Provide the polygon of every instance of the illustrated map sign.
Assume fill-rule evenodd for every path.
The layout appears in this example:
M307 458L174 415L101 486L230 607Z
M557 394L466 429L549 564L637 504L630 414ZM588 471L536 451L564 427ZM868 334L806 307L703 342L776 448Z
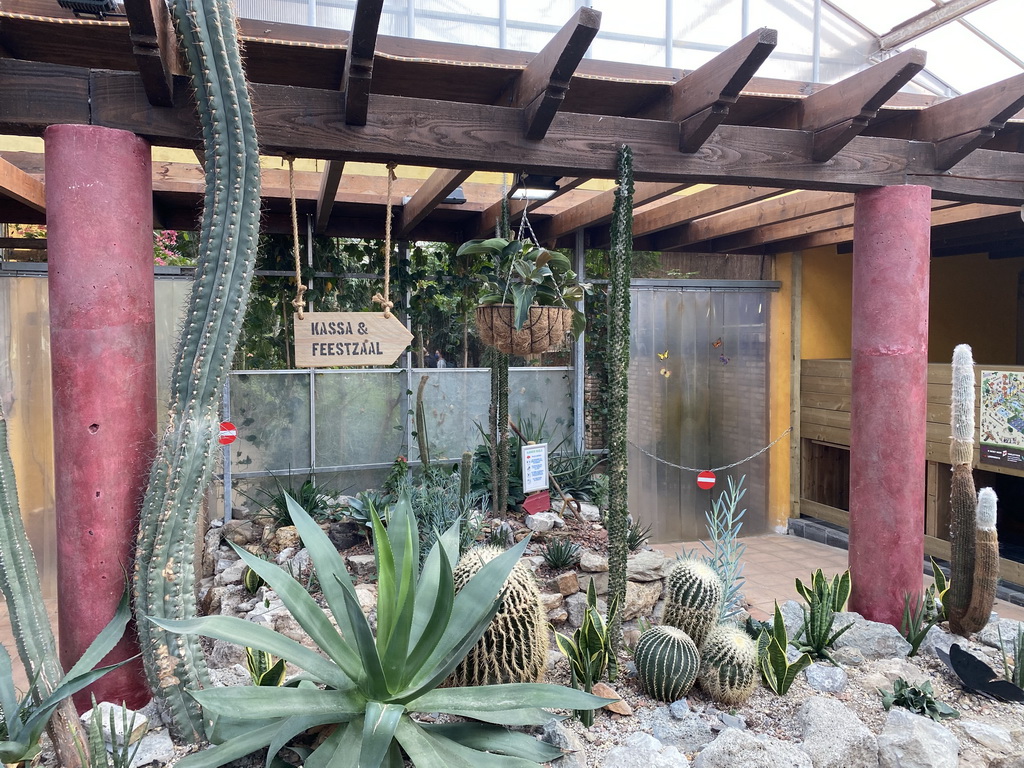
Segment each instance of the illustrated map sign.
M1024 468L1024 371L1013 371L981 370L980 442L980 462L1019 468Z
M228 421L220 422L219 437L219 443L223 445L228 445L234 442L237 437L237 430L234 424Z
M347 366L389 366L395 362L412 340L412 333L393 315L386 318L379 312L341 312L337 313L305 313L302 321L295 317L295 363L297 368L309 368Z
M548 464L547 443L525 445L521 446L521 454L523 485L523 492L528 494L536 491L547 490L549 486L548 475Z
M716 477L712 471L708 470L699 473L697 477L697 484L700 489L710 489L715 485Z

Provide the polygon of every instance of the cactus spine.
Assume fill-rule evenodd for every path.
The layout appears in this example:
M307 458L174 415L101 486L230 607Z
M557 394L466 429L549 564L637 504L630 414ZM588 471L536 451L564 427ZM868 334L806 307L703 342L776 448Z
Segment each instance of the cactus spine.
M738 705L749 697L758 684L758 660L757 643L740 628L727 625L719 625L709 634L701 651L701 668L698 678L699 685L713 700L727 705Z
M686 695L695 681L700 668L700 654L692 639L683 631L674 627L662 625L653 627L644 632L638 640L634 656L638 677L646 693L656 699L668 702L677 701Z
M472 484L473 452L467 451L463 453L460 465L460 496L464 504L467 503L472 491Z
M501 600L501 606L478 643L452 673L448 683L458 686L482 685L541 681L546 668L549 645L547 622L533 574L522 562L518 562L509 576ZM471 550L462 557L453 573L456 590L460 590L480 569L483 565L504 552L500 547L483 546Z
M13 466L9 451L6 420L0 398L0 588L6 601L10 622L18 652L29 679L38 680L31 690L33 701L37 704L55 689L64 674L58 658L56 644L49 617L45 608L35 560L21 515ZM78 727L78 716L70 697L58 708L47 726L61 766L79 768L82 764L79 747L84 751L84 742Z
M970 346L962 344L955 347L952 363L951 425L952 429L950 456L952 467L951 494L951 575L948 599L948 612L951 632L965 636L980 630L987 622L995 597L995 585L998 578L998 546L995 525L995 493L991 494L991 510L979 516L979 502L972 472L974 437L975 384L974 363Z
M700 649L718 619L724 598L724 590L722 582L716 571L704 561L690 558L679 561L671 568L666 579L666 602L664 616L664 623L683 630Z
M185 51L196 95L205 149L206 190L200 235L198 264L186 322L173 370L170 418L151 471L141 516L134 587L137 614L178 619L196 615L193 566L198 510L215 462L211 448L217 433L218 406L245 312L256 254L260 201L259 156L253 117L239 53L234 16L227 0L175 0L171 10ZM204 731L201 711L185 689L202 687L209 681L204 659L196 637L166 633L140 617L140 642L149 685L170 709L172 733L180 739L197 739Z

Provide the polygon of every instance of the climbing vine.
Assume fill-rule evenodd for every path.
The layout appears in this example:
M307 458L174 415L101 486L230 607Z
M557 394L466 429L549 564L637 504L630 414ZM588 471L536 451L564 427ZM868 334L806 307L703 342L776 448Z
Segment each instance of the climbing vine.
M609 482L609 508L608 513L610 600L623 606L626 591L628 491L627 470L627 412L630 323L630 280L632 268L632 206L633 194L632 151L624 144L618 154L618 186L616 190L611 227L610 277L608 307L608 341L606 362L609 392L608 417ZM609 630L616 652L621 644L621 611L615 611Z

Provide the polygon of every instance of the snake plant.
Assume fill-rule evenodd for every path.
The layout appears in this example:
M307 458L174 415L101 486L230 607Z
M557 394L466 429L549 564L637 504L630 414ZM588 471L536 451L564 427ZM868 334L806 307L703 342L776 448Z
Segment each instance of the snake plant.
M849 571L837 577L830 583L821 573L820 568L812 577L812 585L808 589L798 578L796 582L797 590L808 601L808 606L803 608L803 622L796 635L796 639L791 643L801 652L836 663L829 650L840 636L853 626L853 622L834 632L835 613L845 604L849 591Z
M781 610L776 602L773 622L763 627L758 638L759 664L765 686L778 695L785 695L800 672L812 663L808 653L802 653L794 662L790 663L786 650L789 644L787 632Z
M438 688L479 639L500 605L499 597L508 576L526 546L526 540L482 566L456 594L451 563L458 559L459 527L455 524L440 536L419 570L419 535L406 491L392 509L387 528L371 510L378 578L376 636L370 629L343 561L322 529L291 499L290 512L311 558L337 627L302 586L283 569L237 548L238 555L262 576L317 645L319 653L267 628L234 617L214 616L179 621L152 619L153 623L170 632L202 635L264 650L301 668L305 674L281 688L251 687L210 688L189 693L216 722L210 732L219 746L183 759L178 768L214 768L268 746L267 766L288 743L309 729L327 726L329 735L304 756L306 768L400 768L403 750L417 766L531 766L559 757L560 751L526 734L508 731L505 726L540 726L554 717L542 707L579 710L600 707L609 700L560 686L537 683ZM413 719L412 714L439 712L467 718L466 722L438 724Z

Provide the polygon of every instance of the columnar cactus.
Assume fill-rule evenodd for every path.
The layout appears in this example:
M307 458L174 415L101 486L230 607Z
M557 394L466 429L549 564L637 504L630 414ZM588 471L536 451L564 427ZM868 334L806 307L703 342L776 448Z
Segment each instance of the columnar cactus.
M469 498L472 491L472 482L473 454L470 450L463 453L460 465L460 496L464 504Z
M686 695L695 681L700 668L700 654L692 639L683 631L674 627L663 625L650 628L641 635L637 643L634 656L638 677L645 692L656 699L669 702L677 701Z
M992 488L982 488L978 495L975 538L975 558L974 579L970 603L963 620L964 627L977 627L979 631L988 623L996 594L999 570L999 555L998 540L996 528L997 496Z
M218 407L247 305L259 229L260 187L259 155L253 117L242 66L230 2L226 0L174 0L172 11L195 88L205 150L206 193L200 233L198 265L187 317L174 368L169 422L151 472L141 516L134 588L138 615L182 619L196 615L193 560L197 533L197 514L216 461L211 449L218 432ZM185 691L204 687L209 682L204 659L195 636L166 633L141 617L138 624L148 682L170 710L173 734L182 739L196 739L204 732L199 706Z
M534 574L520 561L515 566L508 578L501 599L501 605L487 629L477 644L453 672L449 679L450 685L463 686L526 682L539 682L544 675L549 647L548 628ZM456 590L460 590L484 565L504 552L500 547L483 546L471 550L463 555L453 573Z
M713 568L703 561L691 558L679 561L671 568L666 578L666 602L663 622L666 624L681 629L692 639L698 648L702 647L706 637L717 622L722 606L724 591L722 581Z
M728 705L738 705L749 697L758 684L758 660L757 643L740 628L728 625L720 625L710 632L701 650L701 668L697 679L701 689L717 702Z
M966 636L983 628L987 622L995 597L995 585L998 578L998 547L995 526L995 493L991 494L992 512L986 511L984 521L980 519L972 469L974 440L975 383L974 363L970 346L961 344L954 349L952 365L951 423L952 431L950 458L952 469L951 492L951 579L946 602L951 632ZM984 554L979 561L976 554L980 549Z

